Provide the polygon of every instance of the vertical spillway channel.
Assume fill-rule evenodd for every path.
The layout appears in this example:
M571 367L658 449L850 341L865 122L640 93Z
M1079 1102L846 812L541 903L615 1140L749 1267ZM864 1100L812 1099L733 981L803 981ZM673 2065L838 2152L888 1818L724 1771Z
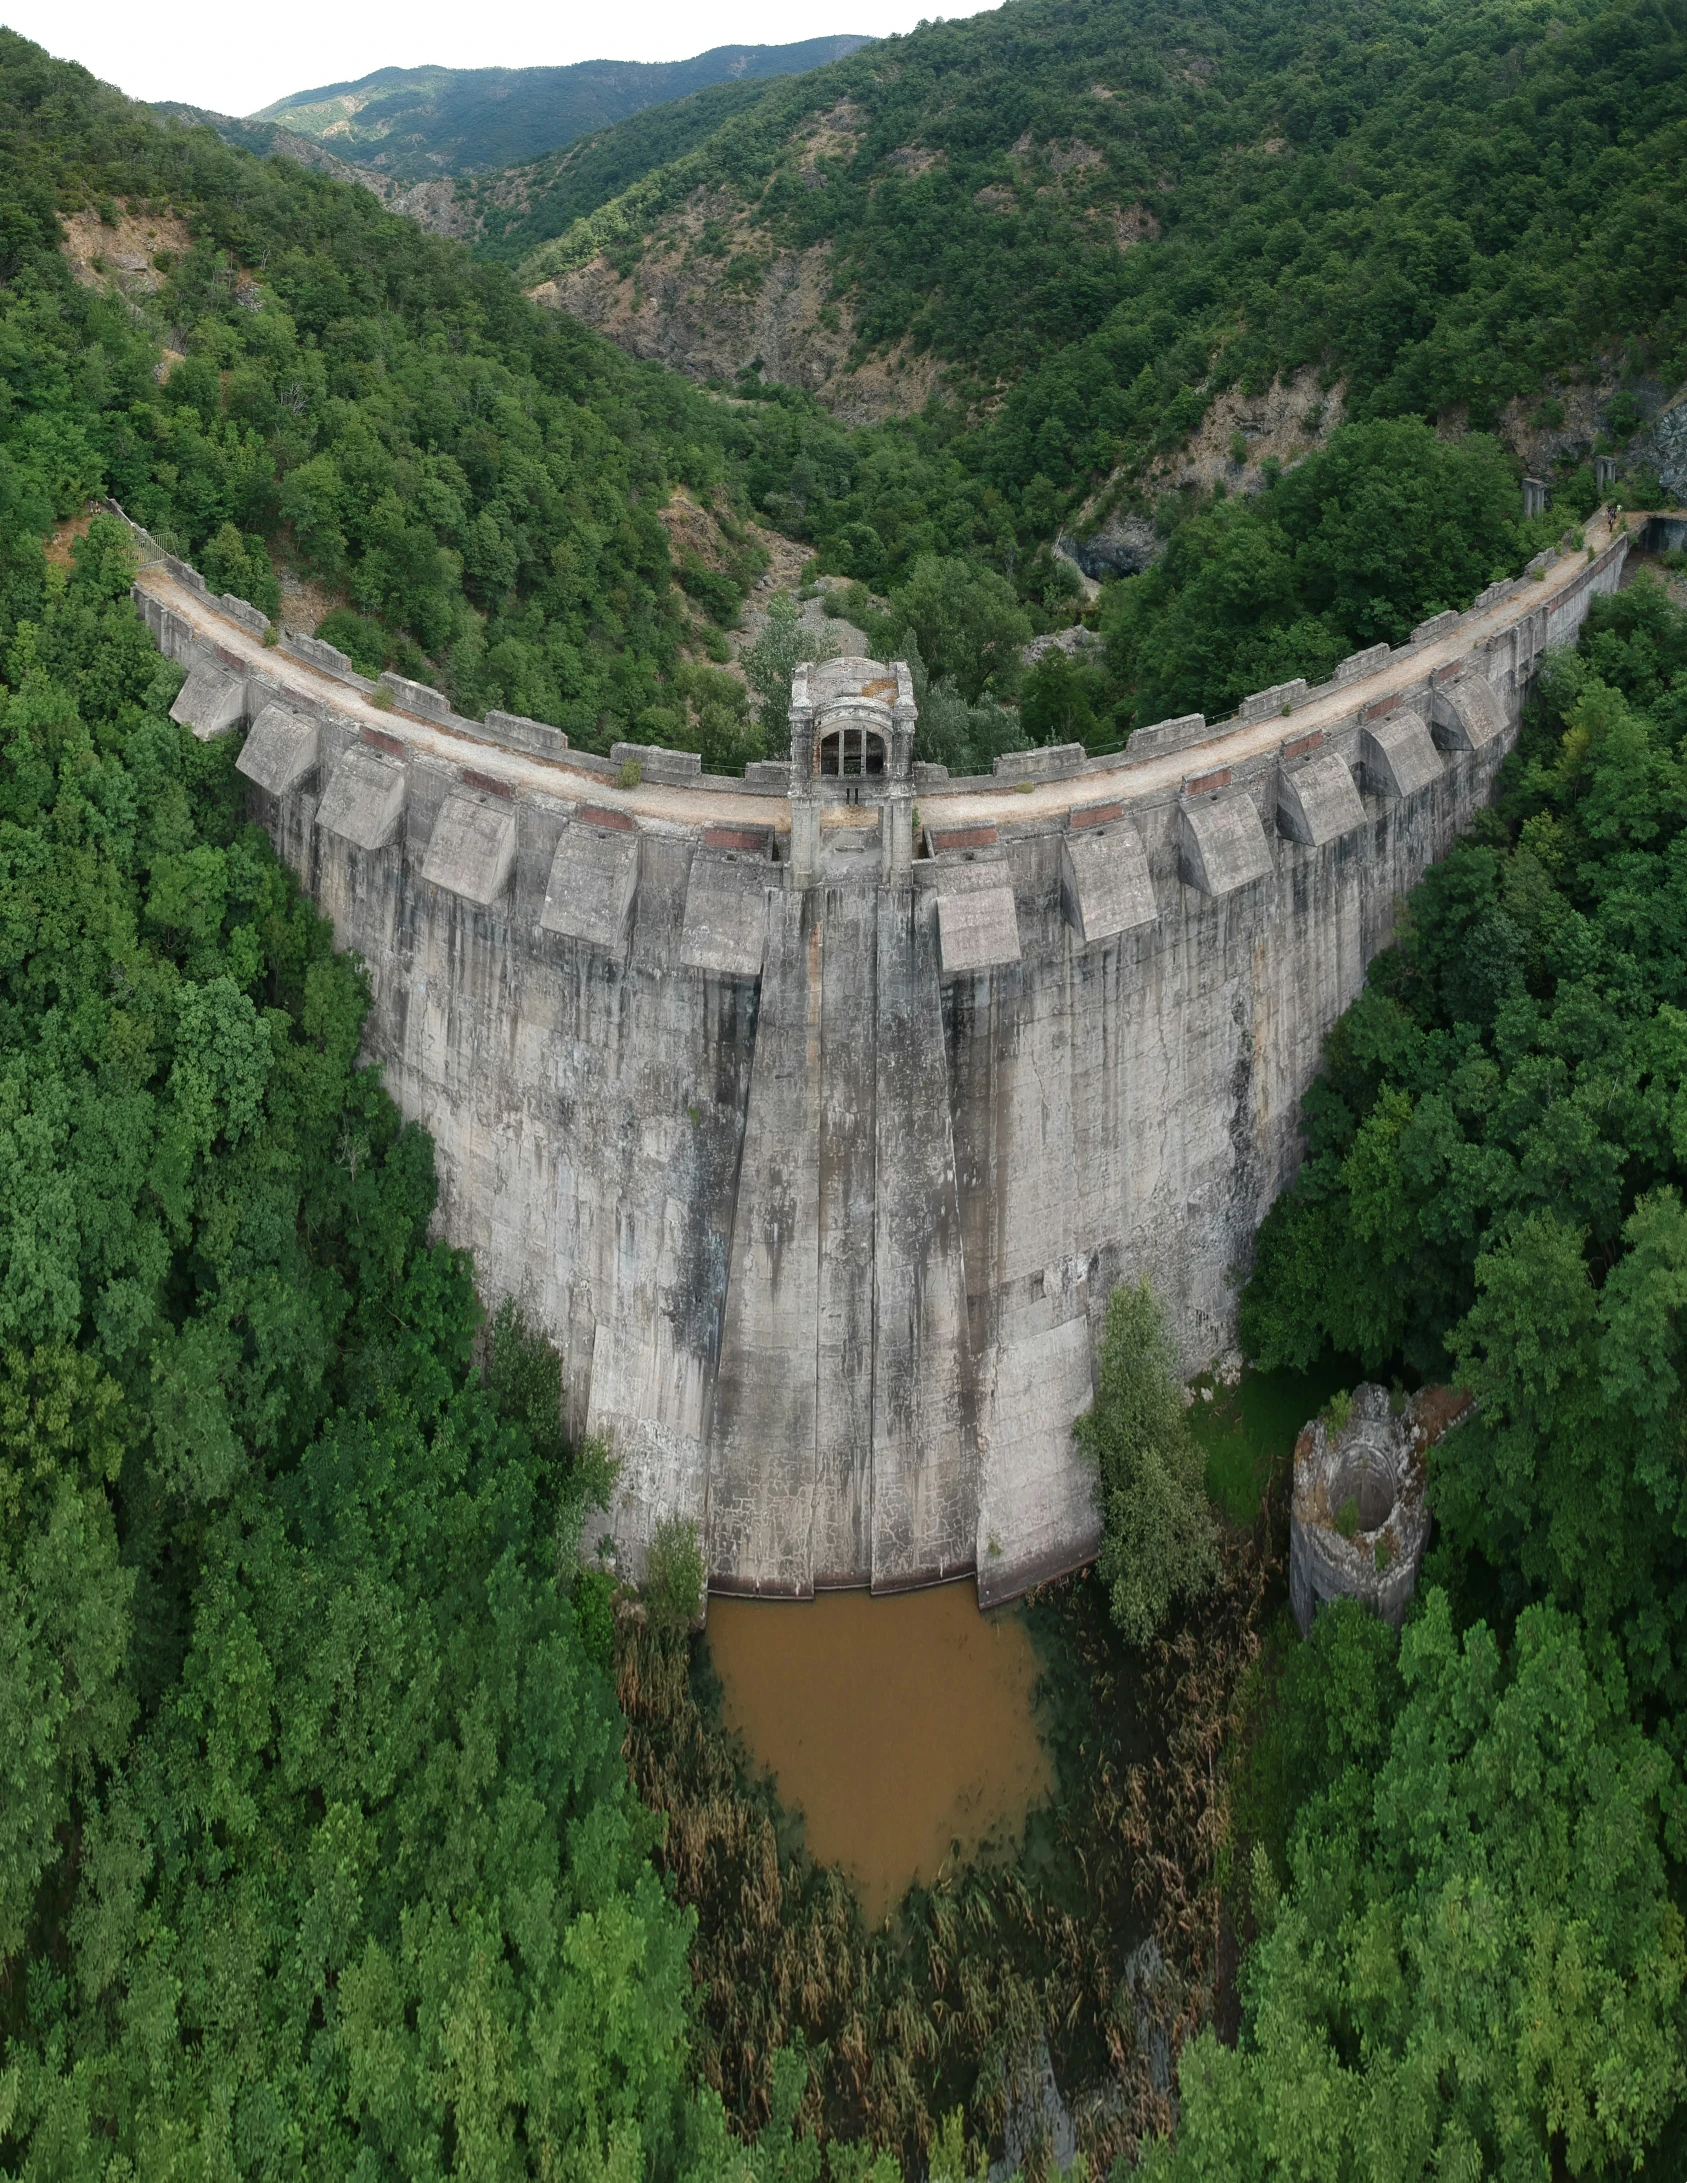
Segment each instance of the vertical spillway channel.
M707 1524L710 1582L721 1590L805 1597L813 1590L811 1543L816 1463L820 1207L816 1155L819 1140L822 1036L822 922L819 890L792 887L770 898L759 1015L732 1232L722 1339L711 1422Z
M876 1052L879 1046L877 932L881 902L874 860L857 851L834 857L822 901L821 1100L814 1156L819 1192L819 1271L817 1364L817 1451L812 1533L812 1582L822 1588L865 1583L872 1570Z
M834 855L824 881L777 900L764 971L711 1436L709 1515L710 1579L719 1590L794 1595L850 1584L891 1591L967 1573L976 1565L978 1449L934 910L930 894L902 877L883 885L867 857Z
M876 1204L875 1208L872 1587L877 1591L897 1590L970 1572L976 1565L978 1469L974 1376L968 1333L967 1295L943 1022L935 899L929 890L904 883L880 890L877 926L879 1011L876 1022Z
M966 1573L977 1561L977 1441L934 901L912 870L914 688L907 664L849 656L797 669L792 682L789 855L784 896L772 898L710 1436L707 1562L717 1590L808 1596L818 1587L898 1589Z

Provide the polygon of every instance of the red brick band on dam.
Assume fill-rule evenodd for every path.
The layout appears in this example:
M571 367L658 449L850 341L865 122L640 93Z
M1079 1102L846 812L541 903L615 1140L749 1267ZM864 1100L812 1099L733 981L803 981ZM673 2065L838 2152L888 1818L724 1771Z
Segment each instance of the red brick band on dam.
M560 730L504 714L463 720L438 692L391 675L370 682L319 641L280 633L140 535L135 597L162 650L189 670L174 715L201 736L238 735L253 812L371 978L366 1054L437 1145L442 1233L474 1251L484 1294L516 1297L561 1350L570 1428L604 1435L621 1463L615 1506L592 1524L635 1576L654 1523L675 1511L698 1522L715 1589L801 1596L833 1585L895 1590L974 1572L985 1605L1089 1559L1099 1535L1090 1482L1070 1429L1091 1396L1094 1347L1111 1287L1147 1275L1165 1301L1188 1369L1227 1349L1257 1225L1298 1160L1298 1101L1411 887L1487 801L1541 655L1573 640L1591 596L1617 587L1632 534L1607 512L1584 535L1459 612L1345 662L1328 684L1261 691L1223 724L1192 717L1138 731L1124 754L1092 760L1077 746L1021 752L964 781L921 763L913 687L899 663L844 658L797 674L788 758L705 777L695 755L621 744L606 758L572 750Z

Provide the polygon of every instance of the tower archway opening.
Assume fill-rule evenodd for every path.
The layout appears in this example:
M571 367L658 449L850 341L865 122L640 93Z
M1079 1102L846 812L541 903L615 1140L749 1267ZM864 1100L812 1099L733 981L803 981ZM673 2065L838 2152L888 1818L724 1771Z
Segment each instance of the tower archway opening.
M824 777L876 778L885 775L887 754L885 740L876 730L850 722L822 736L819 749L819 772Z

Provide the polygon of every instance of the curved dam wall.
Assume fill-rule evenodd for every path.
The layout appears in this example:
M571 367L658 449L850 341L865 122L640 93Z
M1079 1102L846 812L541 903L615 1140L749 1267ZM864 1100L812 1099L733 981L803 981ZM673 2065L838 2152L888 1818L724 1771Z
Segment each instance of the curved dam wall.
M175 712L201 735L238 734L254 813L371 977L367 1053L438 1146L443 1234L474 1251L487 1295L515 1295L561 1348L570 1427L604 1434L621 1460L616 1506L592 1524L636 1575L653 1524L672 1511L699 1522L715 1589L793 1594L853 1583L891 1590L975 1571L985 1605L1091 1557L1099 1524L1070 1426L1091 1397L1094 1349L1112 1285L1147 1275L1165 1301L1187 1369L1227 1349L1258 1222L1297 1164L1299 1099L1408 891L1488 798L1540 654L1573 639L1590 597L1619 583L1628 535L1602 516L1587 541L1416 632L1410 645L1358 655L1328 685L1263 691L1230 722L1174 721L1138 733L1125 756L1091 761L1076 747L1004 758L989 779L957 782L920 763L912 690L893 662L845 661L797 678L790 760L753 765L742 781L701 776L687 755L620 746L609 760L570 751L558 730L496 714L471 723L417 684L366 681L326 645L282 635L142 539L135 597L162 649L191 670Z

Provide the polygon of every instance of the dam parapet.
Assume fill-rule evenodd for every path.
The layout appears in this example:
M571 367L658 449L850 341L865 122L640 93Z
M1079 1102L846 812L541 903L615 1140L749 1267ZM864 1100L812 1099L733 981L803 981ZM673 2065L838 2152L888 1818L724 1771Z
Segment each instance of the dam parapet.
M174 712L199 735L238 734L253 813L371 976L366 1052L437 1146L442 1232L474 1252L485 1293L516 1296L561 1350L569 1427L603 1434L621 1462L616 1504L595 1525L635 1575L655 1522L677 1512L699 1523L715 1588L799 1596L835 1584L895 1589L974 1571L986 1605L1090 1558L1099 1535L1089 1472L1072 1442L1110 1289L1122 1278L1153 1281L1189 1370L1229 1348L1257 1224L1297 1165L1299 1100L1409 890L1487 801L1541 655L1573 639L1591 596L1617 586L1629 541L1620 518L1597 518L1587 544L1307 686L1260 691L1227 723L1192 716L1138 731L1124 754L1092 759L1078 746L1011 754L988 776L956 780L920 761L914 688L905 664L850 657L797 671L786 754L731 778L702 774L695 755L623 744L606 758L572 749L560 729L499 714L468 722L427 685L364 677L319 640L281 634L145 541L134 596L162 650L189 671Z

